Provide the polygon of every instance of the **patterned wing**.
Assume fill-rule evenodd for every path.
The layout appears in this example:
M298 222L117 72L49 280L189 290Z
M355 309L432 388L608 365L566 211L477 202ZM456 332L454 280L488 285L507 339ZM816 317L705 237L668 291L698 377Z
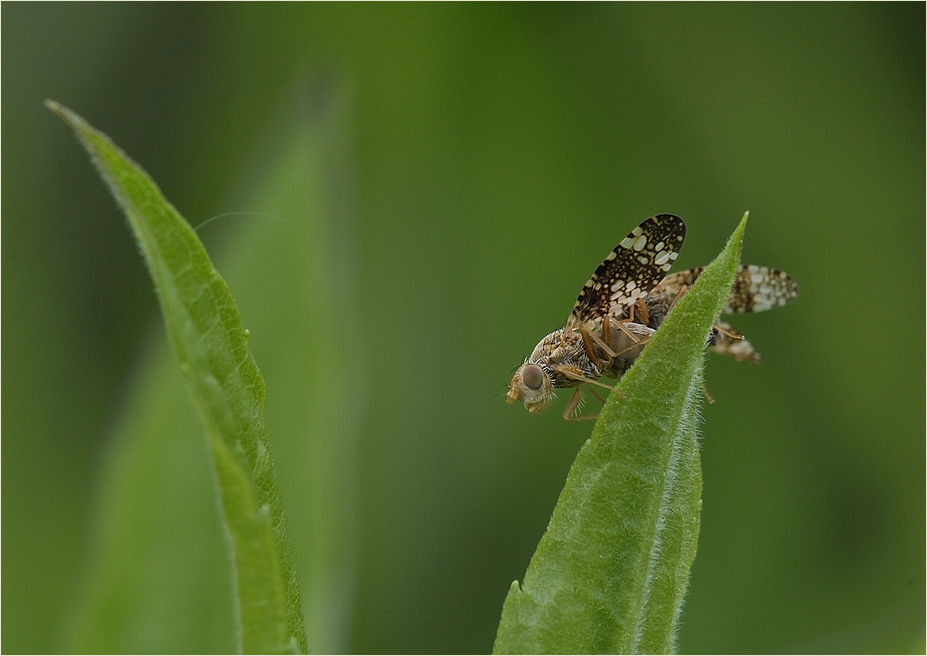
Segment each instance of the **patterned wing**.
M629 309L662 281L676 259L684 241L686 228L682 219L672 214L662 214L647 219L636 228L606 257L583 287L568 320L568 325L576 325L607 316L626 317Z
M787 304L798 296L798 285L787 273L768 267L753 265L743 265L738 270L730 293L722 310L723 314L735 314L764 311ZM664 291L675 297L683 287L691 287L705 268L699 267L667 276L659 287L659 291Z
M719 320L716 324L709 341L709 349L717 353L730 356L737 360L758 364L762 361L762 357L748 340L731 325Z

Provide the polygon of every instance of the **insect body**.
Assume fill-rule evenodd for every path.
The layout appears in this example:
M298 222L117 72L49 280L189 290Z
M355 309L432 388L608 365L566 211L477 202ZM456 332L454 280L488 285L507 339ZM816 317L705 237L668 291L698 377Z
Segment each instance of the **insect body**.
M685 223L676 215L662 214L647 219L633 231L610 253L583 287L564 328L552 332L539 342L529 358L515 372L507 397L508 404L520 399L531 414L540 412L552 402L555 388L576 388L564 414L564 419L583 419L592 417L573 417L582 399L584 385L596 396L593 385L614 389L599 380L603 376L617 379L628 370L675 303L703 271L699 268L667 275L681 248L685 235ZM797 286L787 274L770 268L750 265L739 269L723 312L732 313L759 311L787 303L797 296ZM726 323L718 321L709 342L709 348L740 360L759 362L761 357L743 336Z

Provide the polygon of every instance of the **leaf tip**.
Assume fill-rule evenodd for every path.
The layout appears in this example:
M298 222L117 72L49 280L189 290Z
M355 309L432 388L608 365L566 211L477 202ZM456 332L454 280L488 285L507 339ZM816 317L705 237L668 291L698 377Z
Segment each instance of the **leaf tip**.
M746 211L738 225L730 237L728 242L729 246L736 243L736 250L735 259L739 260L742 244L746 226L749 216L749 211Z
M51 99L46 99L43 104L51 111L61 118L65 123L69 125L86 148L91 151L91 154L95 159L97 154L90 144L87 139L87 135L92 134L99 134L80 116L75 112L67 107Z
M45 99L44 104L48 109L73 126L79 123L80 121L79 117L72 111L68 108L55 101L50 99Z

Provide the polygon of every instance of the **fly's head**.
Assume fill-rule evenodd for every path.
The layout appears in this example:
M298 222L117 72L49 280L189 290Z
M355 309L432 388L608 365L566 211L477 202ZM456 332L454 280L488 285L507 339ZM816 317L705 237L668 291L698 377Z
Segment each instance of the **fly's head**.
M548 406L554 397L552 378L546 369L541 365L533 362L527 361L517 369L512 379L507 397L507 403L511 404L520 399L530 414L534 414L542 411Z

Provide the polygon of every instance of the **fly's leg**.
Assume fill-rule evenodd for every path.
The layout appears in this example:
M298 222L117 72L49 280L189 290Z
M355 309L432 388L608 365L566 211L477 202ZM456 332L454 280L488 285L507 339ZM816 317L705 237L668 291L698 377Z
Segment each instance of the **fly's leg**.
M582 401L582 386L576 387L572 396L564 411L563 416L564 419L570 421L579 421L594 418L593 416L572 417L573 413L578 409Z
M625 398L623 394L613 386L594 379L589 378L581 373L577 368L567 365L561 365L554 368L554 370L571 379L588 385L591 392L595 393L592 386L595 385L608 390L616 394L623 399ZM568 407L570 412L574 411L581 395L581 386L579 386L573 396ZM597 398L604 403L601 398L596 394Z
M719 325L715 325L714 330L732 339L737 340L744 340L745 336L741 334L734 333L724 329L724 328Z
M587 354L596 366L601 370L608 369L613 359L637 347L640 343L641 339L626 329L623 324L631 320L616 320L616 324L619 330L632 340L632 345L620 351L616 352L608 345L611 340L611 320L605 317L602 324L601 338L581 324L579 328ZM595 352L595 347L601 349L607 357L605 361Z
M611 365L611 360L615 355L606 343L596 335L587 329L585 325L580 325L579 330L587 354L599 371L606 369ZM605 355L605 360L599 356L595 348L596 346L600 348ZM602 336L605 337L605 331Z
M617 325L620 331L630 338L633 343L632 345L616 353L614 357L621 355L630 351L637 347L643 340L638 336L633 334L623 325L629 321L618 321Z
M581 405L582 397L582 386L575 388L574 393L563 414L563 418L568 421L584 421L598 418L598 414L591 415L571 416ZM590 387L590 391L598 398L600 397Z
M689 288L688 286L682 286L679 292L673 300L668 308L667 313L672 310L682 297L688 292Z
M572 421L584 421L598 418L598 414L577 416L576 417L570 416L581 406L582 394L582 387L577 387L568 404L563 416L565 420ZM590 386L589 391L600 403L605 404L605 400ZM617 394L621 395L618 390L614 390Z
M616 391L614 387L583 375L581 371L576 367L568 365L558 365L554 370L573 380L591 385L595 385L609 390L610 391Z
M645 303L644 303L643 299L638 299L632 307L631 305L630 314L630 321L634 321L645 325L649 325L650 319L650 315ZM635 310L639 315L639 321L635 316Z
M589 391L598 401L604 405L605 404L605 400L591 387L590 386ZM619 393L617 389L613 390L620 395L620 391Z

